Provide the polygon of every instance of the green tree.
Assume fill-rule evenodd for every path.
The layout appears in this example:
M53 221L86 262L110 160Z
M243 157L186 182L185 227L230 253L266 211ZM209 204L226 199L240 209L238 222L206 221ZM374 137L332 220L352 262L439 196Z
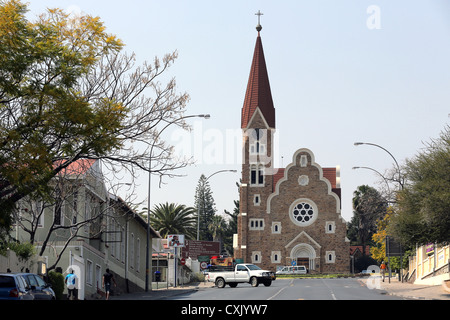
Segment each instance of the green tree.
M195 210L194 208L172 203L157 204L152 211L151 209L150 222L153 228L158 231L163 238L167 238L167 235L172 234L184 234L189 239L194 239L196 234L196 227Z
M228 218L226 222L226 229L224 233L223 242L224 248L228 255L233 256L234 249L233 248L233 238L234 234L237 234L237 220L239 213L239 200L234 200L235 208L234 208L232 213L231 213L224 209L224 213L228 216Z
M372 187L366 185L358 186L356 191L354 191L353 204L355 219L352 219L353 224L357 223L358 224L356 228L359 241L359 244L364 246L370 243L372 239L372 235L376 232L376 221L382 218L386 213L387 207L387 203L378 191ZM363 250L364 255L365 250Z
M101 159L103 164L112 174L114 179L118 173L128 172L135 179L140 169L162 175L172 174L173 170L191 164L190 160L173 157L173 148L160 139L160 132L169 123L187 128L186 122L182 118L189 96L185 93L177 94L175 80L171 79L165 84L161 84L158 79L173 63L178 56L175 52L140 66L135 66L135 55L122 52L124 45L116 36L109 34L100 18L87 15L72 16L59 9L50 9L32 22L26 19L27 6L16 0L2 0L0 4L0 128L0 229L9 230L11 223L11 213L17 202L25 197L48 198L51 192L50 181L74 162L80 159ZM150 153L152 168L148 167Z
M450 237L450 126L447 125L441 133L439 138L431 140L415 157L407 161L405 166L406 176L406 183L398 198L398 214L393 217L389 229L392 234L405 245L413 246L417 244L424 244L432 242L443 243L450 243Z
M206 177L202 174L200 178L196 189L195 198L195 206L197 213L197 219L200 220L199 229L199 240L203 240L212 241L213 237L211 233L208 229L208 227L211 223L216 211L215 205L211 189Z
M221 216L220 215L217 215L213 216L211 221L209 225L208 226L208 230L210 233L213 239L213 241L217 241L220 242L220 251L222 251L223 245L223 239L227 228L227 224L225 219Z

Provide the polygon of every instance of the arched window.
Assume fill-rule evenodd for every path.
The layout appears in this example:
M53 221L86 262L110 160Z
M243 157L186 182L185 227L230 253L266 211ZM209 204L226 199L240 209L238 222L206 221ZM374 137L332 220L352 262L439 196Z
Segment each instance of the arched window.
M254 186L263 186L264 184L264 166L260 164L257 165L255 164L250 166L250 184Z

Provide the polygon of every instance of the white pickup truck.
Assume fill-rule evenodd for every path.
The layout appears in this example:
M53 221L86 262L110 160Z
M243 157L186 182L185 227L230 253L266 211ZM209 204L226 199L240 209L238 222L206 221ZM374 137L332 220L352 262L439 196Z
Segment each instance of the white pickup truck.
M224 288L227 283L231 287L236 287L240 283L250 283L253 287L257 287L261 282L266 286L271 286L272 281L276 279L275 273L270 271L264 270L255 265L251 264L243 263L245 264L236 264L234 268L230 271L216 270L212 270L208 272L207 278L209 282L214 282L218 288Z

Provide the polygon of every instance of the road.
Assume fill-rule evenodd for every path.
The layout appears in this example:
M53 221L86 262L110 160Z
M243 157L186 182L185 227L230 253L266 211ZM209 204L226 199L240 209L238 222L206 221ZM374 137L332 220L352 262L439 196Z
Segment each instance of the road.
M384 291L377 289L369 289L362 281L352 278L342 278L338 279L276 279L269 288L261 285L255 289L248 284L239 284L235 289L228 286L222 289L214 287L210 288L202 288L195 292L180 295L172 297L171 300L273 300L398 300L403 298L387 295Z

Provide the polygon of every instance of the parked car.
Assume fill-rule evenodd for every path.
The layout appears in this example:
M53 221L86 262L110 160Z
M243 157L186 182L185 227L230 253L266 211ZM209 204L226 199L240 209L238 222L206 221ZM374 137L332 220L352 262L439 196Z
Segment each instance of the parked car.
M55 300L56 298L55 294L50 284L46 283L41 277L35 274L31 273L18 273L25 279L26 283L31 290L32 295L34 296L34 300Z
M25 280L22 275L18 274L8 273L0 273L0 300L33 300L34 298L33 293L32 295L31 288L27 284Z
M305 266L286 266L276 272L277 275L286 274L306 274L307 272L307 270Z

